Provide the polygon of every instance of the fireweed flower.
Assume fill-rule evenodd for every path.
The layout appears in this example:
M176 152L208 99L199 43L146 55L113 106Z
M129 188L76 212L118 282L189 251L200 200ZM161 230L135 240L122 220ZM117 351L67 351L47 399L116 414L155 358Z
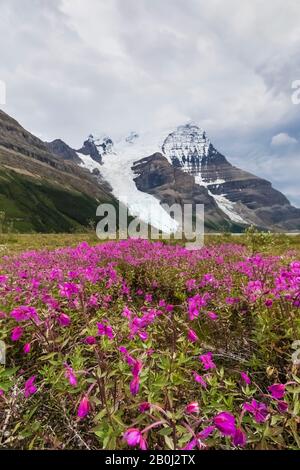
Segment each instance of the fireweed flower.
M212 359L212 353L210 352L207 353L199 356L199 358L202 363L205 370L213 369L217 367L216 366Z
M283 398L285 394L285 385L283 384L273 384L273 385L268 387L268 390L273 398L278 399L280 399L279 400Z
M132 447L139 445L142 450L146 450L147 447L146 442L143 437L140 431L136 428L130 428L124 433L123 437L125 441L126 439L127 444Z
M71 386L76 387L77 385L77 379L75 374L73 368L66 363L64 365L65 369L66 367L65 376L66 378L69 382Z
M137 377L140 373L143 367L143 363L139 360L134 360L133 366L132 369L132 373L134 377Z
M31 349L31 345L30 343L26 343L23 348L24 355L25 354L29 354Z
M63 313L61 314L60 314L58 318L58 323L59 321L60 326L64 327L68 327L70 325L71 321L70 317L67 314Z
M90 406L89 401L87 396L85 394L81 400L78 408L77 413L78 418L83 419L87 416L90 410Z
M68 299L70 299L76 295L80 290L80 289L78 285L70 282L67 282L60 285L60 291L59 289L60 296L65 297Z
M200 410L198 402L191 402L191 403L187 405L185 409L188 414L198 414Z
M35 384L34 383L36 379L36 376L31 376L25 383L24 390L24 394L27 399L30 395L36 394L37 388Z
M204 440L208 438L214 431L216 429L215 426L209 426L205 428L198 434L198 438L201 440Z
M22 336L24 331L22 327L18 326L13 329L11 333L11 340L14 341L18 341Z
M23 306L19 306L12 310L10 315L17 321L20 322L26 321L30 319L33 319L34 321L38 321L38 316L35 308L33 307Z
M149 410L151 406L150 403L146 402L144 402L140 404L139 408L140 412L144 413L145 412Z
M200 310L202 307L206 305L206 300L198 294L195 295L195 296L188 299L188 314L189 320L193 320L199 316Z
M249 385L251 384L251 380L249 376L246 374L248 373L246 373L242 371L241 373L240 371L240 375L242 380L245 384Z
M195 372L193 372L194 379L197 383L201 384L203 388L207 388L207 384L203 377L197 373Z
M139 391L140 383L140 381L139 376L135 376L130 383L130 391L133 396L137 395Z
M133 314L131 310L126 306L125 306L122 312L122 316L128 319L130 319Z
M222 412L217 415L216 415L214 419L214 423L216 427L221 433L225 435L229 435L233 436L234 435L236 430L235 423L235 417L231 414L227 412Z
M189 329L188 334L188 340L193 343L197 341L198 341L199 338L198 337L195 331L191 329Z
M218 319L218 315L214 312L211 311L207 312L207 316L212 320L216 320Z
M288 406L289 406L287 402L279 400L277 403L277 408L280 413L284 413L288 411Z
M101 336L106 336L110 339L112 340L114 337L114 335L113 330L111 326L103 323L97 323L98 330L98 334Z
M258 402L254 399L252 399L251 403L244 403L242 408L252 414L256 422L259 423L266 421L266 420L268 416L268 411L266 406L264 403Z
M197 446L198 442L199 441L195 438L193 439L186 444L181 450L192 450Z
M96 344L96 338L93 336L89 336L85 338L84 342L89 345L93 345Z
M244 432L240 429L236 429L236 430L232 438L233 442L234 445L237 446L244 447L246 443L246 436Z
M144 331L140 331L138 334L140 338L142 341L146 341L148 338L148 333Z

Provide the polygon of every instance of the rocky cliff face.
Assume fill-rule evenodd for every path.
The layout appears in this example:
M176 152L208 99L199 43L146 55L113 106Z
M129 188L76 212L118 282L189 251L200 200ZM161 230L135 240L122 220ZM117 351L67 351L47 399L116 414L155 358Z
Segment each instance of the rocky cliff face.
M80 160L75 151L61 141L55 141L50 144L45 143L27 131L16 121L0 110L0 210L5 212L8 220L13 220L15 228L20 231L70 231L87 225L90 219L94 218L99 202L116 202L106 182L102 184L98 177L90 174L87 170L79 167L77 163Z
M49 151L54 154L60 157L64 160L71 161L78 164L80 163L80 159L77 154L75 150L68 146L65 142L60 139L57 139L51 142L45 142L45 144L48 150Z
M162 204L167 204L170 206L175 203L181 205L193 203L196 204L204 204L205 208L205 224L207 229L216 230L234 229L234 227L229 218L221 211L216 203L214 198L210 196L206 188L197 184L193 176L170 163L167 158L160 153L156 153L153 155L145 158L134 163L132 169L135 176L134 180L138 189L154 196L160 200ZM235 229L238 229L237 225Z

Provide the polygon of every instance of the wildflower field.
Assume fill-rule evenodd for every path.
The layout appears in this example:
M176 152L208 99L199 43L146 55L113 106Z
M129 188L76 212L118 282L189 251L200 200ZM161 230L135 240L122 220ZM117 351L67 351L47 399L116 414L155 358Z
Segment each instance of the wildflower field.
M93 245L83 242L74 247L25 251L0 255L0 338L6 345L6 365L0 366L0 447L24 449L205 449L300 449L300 360L292 345L300 338L300 251L289 246L279 251L274 248L260 253L259 247L228 237L196 251L189 251L179 245L139 240L109 242Z

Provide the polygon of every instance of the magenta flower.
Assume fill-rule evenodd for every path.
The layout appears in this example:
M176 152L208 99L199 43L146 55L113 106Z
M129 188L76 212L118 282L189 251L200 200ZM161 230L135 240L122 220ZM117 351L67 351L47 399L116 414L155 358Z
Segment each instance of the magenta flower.
M11 340L14 341L18 341L22 336L24 331L22 327L18 326L13 329L11 333Z
M85 394L81 400L78 408L77 415L80 419L84 419L89 413L90 409L90 406L89 401L87 396Z
M140 431L136 428L130 428L124 433L123 437L127 442L128 445L132 447L139 445L141 446L141 444L143 445L146 443L145 442Z
M137 395L139 391L140 383L140 381L139 376L134 376L134 377L130 383L130 391L133 396Z
M85 343L89 345L93 345L96 344L96 338L93 336L90 336L86 337L84 341L85 341Z
M233 436L234 435L236 430L235 423L235 417L231 414L227 412L222 412L217 415L216 415L214 419L214 423L217 428L221 433L225 435L229 435Z
M148 338L148 333L144 331L140 331L138 334L140 338L142 341L146 341Z
M284 412L288 411L288 406L289 406L287 402L279 400L277 403L277 407L279 412L282 413L286 413Z
M198 442L199 441L195 438L194 438L186 444L181 450L192 450L197 446Z
M33 307L24 306L20 306L18 307L17 307L13 310L12 311L10 315L17 321L19 322L26 321L32 318L33 320L38 321L38 316L35 308Z
M240 371L240 375L242 380L245 384L249 385L251 384L251 380L249 376L246 374L248 373L246 373L242 371L241 373Z
M233 442L233 443L237 448L237 446L242 447L244 447L246 443L246 435L242 430L237 428L232 438Z
M193 371L194 379L197 383L201 384L203 388L207 388L207 384L203 377L197 373Z
M199 338L198 337L195 331L191 329L189 329L188 334L188 340L193 343L197 341L198 341Z
M32 376L25 382L24 393L25 397L27 398L31 395L35 394L37 390L37 388L35 384L34 384L36 377L37 376Z
M139 408L140 412L144 413L145 412L149 410L151 406L149 402L144 402L140 404Z
M215 430L215 426L209 426L205 428L198 434L198 436L200 440L204 440L208 438L213 432Z
M279 400L283 398L285 394L285 385L283 384L273 384L273 385L268 387L268 391L270 392L272 397Z
M141 433L138 429L134 428L130 428L124 433L123 437L127 442L128 445L132 447L139 445L140 449L143 450L147 450L147 444Z
M134 360L134 361L132 369L132 373L134 377L137 377L140 373L142 369L143 365L143 363L139 360Z
M64 327L68 327L70 325L71 321L70 317L67 314L63 313L58 317L58 321L60 325L60 326Z
M64 364L64 365L66 369L65 376L68 380L71 386L76 387L77 385L77 380L76 376L72 367L67 364Z
M98 330L98 334L101 336L106 336L110 339L112 340L114 338L114 334L111 326L103 323L97 323Z
M218 315L214 312L211 311L207 312L207 316L212 320L216 320L218 319Z
M210 352L207 353L199 356L199 358L202 363L205 370L213 369L217 367L216 366L214 362L212 360L212 353Z
M255 421L258 423L266 421L267 417L268 417L268 413L266 405L263 403L258 402L254 399L249 403L244 403L243 408L254 416Z
M30 343L26 343L23 348L24 355L25 354L29 354L31 349L31 345Z
M188 414L198 414L200 410L198 402L191 402L191 403L187 405L185 409Z
M70 282L66 282L59 286L60 287L60 291L59 292L61 296L70 299L76 295L79 291L80 290L79 285Z

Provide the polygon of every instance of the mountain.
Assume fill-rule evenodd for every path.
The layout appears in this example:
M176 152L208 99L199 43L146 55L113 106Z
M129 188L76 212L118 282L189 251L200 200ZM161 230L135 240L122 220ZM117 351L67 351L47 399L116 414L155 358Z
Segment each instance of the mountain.
M102 137L89 136L77 151L60 139L45 143L26 130L16 121L0 110L0 211L5 211L7 221L13 220L15 228L20 231L58 232L80 230L95 218L96 207L102 202L109 202L116 206L119 201L127 206L131 216L137 216L143 221L166 232L174 232L179 225L162 205L183 204L205 204L205 226L207 231L242 231L251 224L266 229L281 231L300 231L300 209L293 207L285 196L273 188L270 182L234 166L210 142L205 132L195 123L183 124L174 129L164 129L143 133L132 132L123 139L113 139L106 135Z
M81 160L77 157L76 152L59 140L46 144L25 129L16 121L0 110L0 211L5 212L6 223L13 223L15 230L23 232L68 232L76 230L81 230L89 224L90 219L95 219L96 208L100 202L108 202L116 204L117 202L111 193L111 189L107 183L102 183L101 179L78 165Z
M96 140L100 158L101 166L93 155L77 153L82 161L81 165L92 171L97 168L107 182L108 181L116 198L124 202L133 214L157 227L163 223L165 230L172 230L174 226L173 220L158 207L158 203L196 203L205 205L205 224L207 230L227 230L240 231L253 224L263 229L282 231L300 231L300 209L293 207L284 195L272 187L270 182L234 166L213 146L202 129L196 123L188 123L171 130L165 129L155 133L140 134L133 132L124 139L115 142L109 138L110 145L107 149L100 139Z

